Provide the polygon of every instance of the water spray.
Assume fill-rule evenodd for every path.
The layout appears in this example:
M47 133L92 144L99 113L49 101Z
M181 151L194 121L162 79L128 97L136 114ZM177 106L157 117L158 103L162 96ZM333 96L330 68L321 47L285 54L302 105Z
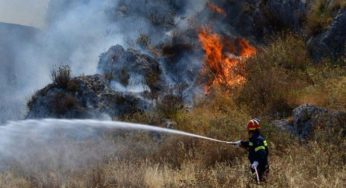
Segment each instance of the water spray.
M191 137L211 141L221 143L237 145L237 142L232 142L220 140L212 138L191 133L165 128L158 127L142 124L131 123L116 121L110 121L88 120L79 120L47 119L41 120L27 120L15 122L10 122L10 124L29 124L34 127L41 127L45 124L50 125L54 124L59 126L59 128L67 128L65 129L74 128L109 128L129 130L141 130L165 133L177 135Z
M35 120L10 121L3 125L0 125L0 170L9 168L13 166L22 168L31 173L37 173L36 169L60 168L67 171L87 167L91 165L96 164L107 156L120 156L129 149L129 146L140 146L143 150L152 149L144 143L132 142L131 137L127 138L120 137L115 140L107 139L108 133L117 135L117 131L141 131L145 132L172 135L183 136L205 140L218 143L231 144L237 144L234 142L229 142L181 131L141 124L130 123L114 121L86 120L43 119Z
M240 143L220 140L187 132L165 128L157 127L149 125L132 123L123 122L117 121L111 121L89 120L76 120L54 119L42 119L40 120L31 120L15 121L11 121L4 125L0 127L0 134L17 134L19 135L28 131L40 133L41 132L48 132L53 133L56 129L65 130L66 132L70 130L82 131L86 131L89 129L99 129L106 128L113 129L134 130L138 130L151 131L161 133L171 134L190 137L221 143L237 145ZM45 134L41 134L41 136Z

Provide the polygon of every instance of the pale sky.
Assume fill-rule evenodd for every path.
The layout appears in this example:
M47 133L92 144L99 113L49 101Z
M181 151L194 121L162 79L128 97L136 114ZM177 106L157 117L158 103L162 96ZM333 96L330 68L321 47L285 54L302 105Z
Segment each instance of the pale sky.
M18 24L37 27L43 27L44 25L45 14L48 6L48 1L50 0L0 0L0 22L2 22Z

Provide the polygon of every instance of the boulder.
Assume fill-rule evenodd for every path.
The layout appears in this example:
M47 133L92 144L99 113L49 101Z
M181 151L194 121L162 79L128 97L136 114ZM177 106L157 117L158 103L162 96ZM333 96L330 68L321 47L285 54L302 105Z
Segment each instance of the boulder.
M308 138L312 137L317 129L322 130L345 130L346 113L337 111L330 110L323 108L314 106L314 105L305 104L298 107L293 110L293 123L292 127L294 132L302 138Z

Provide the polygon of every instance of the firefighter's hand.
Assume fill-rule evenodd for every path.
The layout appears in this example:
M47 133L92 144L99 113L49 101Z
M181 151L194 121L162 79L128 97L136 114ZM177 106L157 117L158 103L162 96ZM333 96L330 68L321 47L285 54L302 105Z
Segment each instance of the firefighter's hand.
M259 165L258 161L254 161L251 165L252 170L253 169L257 169L258 165Z
M241 140L237 141L231 142L228 142L226 143L231 144L239 147L241 144Z

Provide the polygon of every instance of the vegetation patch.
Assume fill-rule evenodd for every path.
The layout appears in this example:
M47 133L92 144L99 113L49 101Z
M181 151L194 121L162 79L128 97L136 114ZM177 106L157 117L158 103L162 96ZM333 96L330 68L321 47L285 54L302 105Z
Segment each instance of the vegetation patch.
M306 18L307 28L308 33L312 35L316 35L324 31L331 23L337 11L341 9L345 9L346 7L346 2L343 0L313 0L315 1L311 1L310 8L308 12L308 14Z

